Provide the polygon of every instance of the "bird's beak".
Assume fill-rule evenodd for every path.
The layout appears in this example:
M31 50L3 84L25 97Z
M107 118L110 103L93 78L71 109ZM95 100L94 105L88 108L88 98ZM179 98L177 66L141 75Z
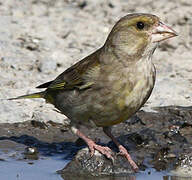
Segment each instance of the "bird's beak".
M154 29L152 32L152 42L159 42L164 40L170 38L177 36L178 36L177 32L175 31L170 27L166 25L161 22L159 22L159 23Z

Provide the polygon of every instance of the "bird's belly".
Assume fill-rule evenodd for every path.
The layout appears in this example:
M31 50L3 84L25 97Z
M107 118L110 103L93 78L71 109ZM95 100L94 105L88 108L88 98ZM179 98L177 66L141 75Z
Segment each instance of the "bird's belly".
M102 89L98 90L91 89L81 92L76 91L76 90L68 92L62 92L58 95L56 107L64 114L74 123L85 125L90 125L94 124L101 127L110 126L121 122L126 120L132 116L146 101L151 93L154 83L153 79L148 79L148 82L141 79L135 85L131 92L127 91L127 87L114 94L112 90Z
M120 123L126 120L131 117L134 113L138 111L145 102L146 102L150 95L154 85L152 78L151 80L147 81L146 82L142 80L138 81L136 85L132 91L131 92L127 92L126 88L123 92L119 92L118 95L114 96L115 97L104 104L109 107L103 107L103 113L107 115L106 116L102 116L102 110L100 110L100 119L95 119L95 124L98 126L109 126Z

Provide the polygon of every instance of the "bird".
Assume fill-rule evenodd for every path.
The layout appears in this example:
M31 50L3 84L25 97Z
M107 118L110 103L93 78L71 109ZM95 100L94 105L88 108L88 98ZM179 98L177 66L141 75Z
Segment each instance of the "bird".
M70 119L70 128L73 133L85 141L89 148L92 157L96 150L110 159L112 159L112 151L109 147L99 145L90 138L85 135L80 129L81 125L90 128L101 127L106 135L111 138L119 150L119 153L127 159L134 171L140 170L137 165L131 157L126 148L118 142L118 140L112 135L111 127L116 124L123 122L135 114L145 103L148 99L153 89L155 83L156 71L152 59L155 50L160 42L178 35L173 29L161 21L159 17L153 14L141 13L131 13L123 17L114 25L107 38L104 45L86 57L76 63L67 69L53 80L37 86L37 88L45 88L42 91L9 99L13 100L25 98L43 98L49 103L53 104L59 111Z

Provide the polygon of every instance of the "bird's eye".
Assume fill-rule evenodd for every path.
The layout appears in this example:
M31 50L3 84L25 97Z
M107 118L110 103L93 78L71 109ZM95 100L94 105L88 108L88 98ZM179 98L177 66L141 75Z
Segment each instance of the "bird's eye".
M137 28L141 30L144 29L145 25L143 22L139 21L139 23L138 21L136 25L137 27Z

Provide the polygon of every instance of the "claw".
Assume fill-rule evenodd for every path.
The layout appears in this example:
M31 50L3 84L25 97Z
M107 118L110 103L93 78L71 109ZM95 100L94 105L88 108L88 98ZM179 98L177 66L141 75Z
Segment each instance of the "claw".
M126 157L126 158L135 172L138 172L139 169L135 162L134 162L126 149L121 145L119 147L119 154Z
M112 152L110 148L98 145L94 142L90 140L88 143L88 146L90 150L91 158L94 154L95 150L99 151L99 152L107 157L107 158L112 159L113 159L112 154Z

